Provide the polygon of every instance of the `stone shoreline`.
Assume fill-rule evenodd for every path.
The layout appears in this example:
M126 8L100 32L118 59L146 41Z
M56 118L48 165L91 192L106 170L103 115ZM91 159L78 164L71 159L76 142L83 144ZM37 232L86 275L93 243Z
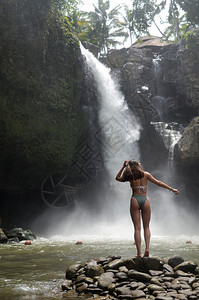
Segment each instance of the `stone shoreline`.
M149 257L138 257L126 259L116 256L110 256L106 258L101 258L83 263L69 266L66 271L66 279L62 286L62 297L70 299L96 299L100 300L105 299L137 299L141 300L145 299L158 300L192 300L199 299L199 269L198 265L191 261L184 261L183 257L177 256L169 258Z

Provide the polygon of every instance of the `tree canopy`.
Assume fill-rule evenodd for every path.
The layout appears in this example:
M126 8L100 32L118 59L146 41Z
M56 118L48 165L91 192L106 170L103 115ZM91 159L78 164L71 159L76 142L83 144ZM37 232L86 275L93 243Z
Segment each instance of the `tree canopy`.
M82 11L79 9L80 5L80 0L49 0L58 11L63 14L67 21L67 25L70 25L72 29L78 36L81 41L87 41L96 45L100 48L100 53L107 53L109 49L123 43L129 38L132 44L133 39L138 38L144 35L150 35L150 27L154 24L162 37L168 40L175 40L177 41L183 36L190 26L199 26L199 2L195 0L131 0L131 5L129 6L121 4L111 9L110 0L98 0L97 4L93 6L93 10L88 12ZM164 19L162 17L164 11Z

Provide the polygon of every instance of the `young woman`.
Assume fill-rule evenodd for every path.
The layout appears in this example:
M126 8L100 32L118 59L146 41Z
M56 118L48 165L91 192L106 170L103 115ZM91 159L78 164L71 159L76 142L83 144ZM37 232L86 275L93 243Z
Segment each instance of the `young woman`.
M147 182L148 180L157 185L171 191L178 196L179 191L156 179L149 173L144 171L138 162L134 160L129 161L125 160L123 165L116 176L115 180L122 182L129 181L132 189L132 194L130 206L130 210L131 216L134 226L134 234L135 242L137 250L137 257L141 257L141 217L142 215L143 228L144 228L145 250L144 257L149 257L149 248L150 240L151 232L150 234L149 224L151 215L150 202L149 198L147 196ZM142 212L140 217L140 210Z

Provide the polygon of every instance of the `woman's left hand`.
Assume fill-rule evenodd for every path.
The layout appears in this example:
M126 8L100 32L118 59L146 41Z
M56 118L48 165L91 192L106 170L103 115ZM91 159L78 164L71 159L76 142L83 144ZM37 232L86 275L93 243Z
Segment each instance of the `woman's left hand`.
M179 194L179 191L176 189L172 188L172 192L176 193L174 194L177 195Z

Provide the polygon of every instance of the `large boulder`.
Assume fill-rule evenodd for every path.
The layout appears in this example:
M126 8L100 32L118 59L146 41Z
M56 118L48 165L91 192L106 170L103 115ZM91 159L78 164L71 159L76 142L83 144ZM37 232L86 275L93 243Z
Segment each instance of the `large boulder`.
M145 36L141 38L132 45L133 48L148 48L152 49L156 51L158 51L159 48L163 46L168 45L168 42L159 37L155 36Z
M29 230L25 230L21 228L14 228L8 231L5 231L6 235L8 238L9 239L18 238L19 241L26 240L32 240L37 239L36 235L31 231Z
M0 227L0 243L7 243L8 238L2 229Z
M185 129L175 148L175 155L178 162L184 165L191 166L199 166L199 117L195 117Z

